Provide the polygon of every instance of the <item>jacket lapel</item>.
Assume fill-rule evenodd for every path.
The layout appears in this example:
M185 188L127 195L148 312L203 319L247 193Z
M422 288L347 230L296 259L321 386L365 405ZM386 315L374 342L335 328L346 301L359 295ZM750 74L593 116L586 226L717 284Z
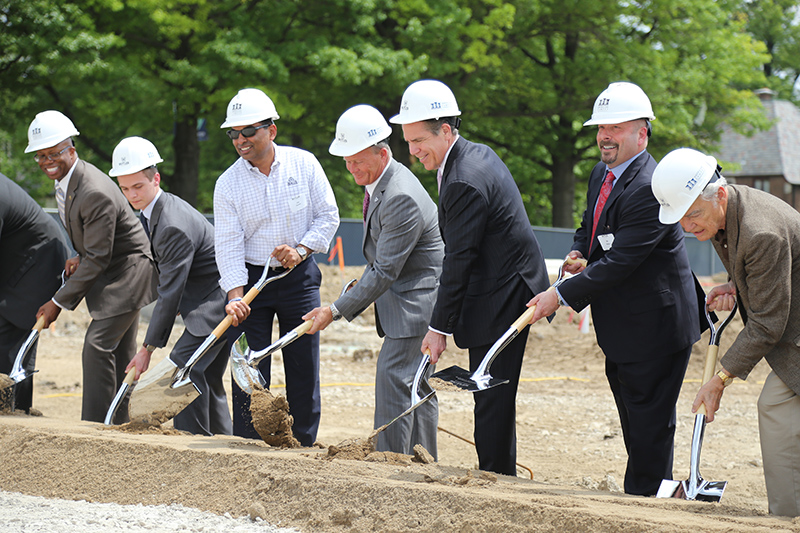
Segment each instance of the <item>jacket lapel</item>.
M391 159L385 173L381 178L377 186L370 197L370 201L366 217L364 231L362 237L362 254L365 249L370 227L370 221L373 214L378 208L382 200L383 195L387 187L393 173L392 164L393 166L395 160Z
M64 206L66 230L71 240L72 238L72 233L70 213L75 199L78 195L80 191L80 186L83 178L84 164L83 160L78 160L74 171L70 178L65 199L65 208Z

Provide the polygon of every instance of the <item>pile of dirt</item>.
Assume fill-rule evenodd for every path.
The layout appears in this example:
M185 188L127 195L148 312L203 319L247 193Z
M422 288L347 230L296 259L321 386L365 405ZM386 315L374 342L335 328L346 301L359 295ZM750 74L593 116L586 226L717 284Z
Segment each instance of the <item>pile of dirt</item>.
M250 408L253 426L264 441L271 446L281 448L300 448L300 442L293 436L292 427L294 419L289 413L289 405L285 397L281 395L275 396L269 391L257 385L252 392Z

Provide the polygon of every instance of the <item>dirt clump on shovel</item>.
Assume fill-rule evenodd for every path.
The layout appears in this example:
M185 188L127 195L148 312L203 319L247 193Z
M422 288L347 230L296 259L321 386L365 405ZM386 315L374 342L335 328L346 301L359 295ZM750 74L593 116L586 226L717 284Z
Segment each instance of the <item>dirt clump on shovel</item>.
M185 432L171 428L166 428L162 427L158 419L137 419L123 424L111 426L106 429L112 429L126 433L137 434L150 434L173 435L179 435Z
M459 392L464 390L456 385L450 382L437 378L433 377L428 380L430 387L437 391L448 392Z
M255 429L264 441L270 446L284 448L297 448L301 446L298 440L292 434L293 417L289 413L289 404L284 396L274 396L270 391L257 386L252 392L250 409L253 425Z

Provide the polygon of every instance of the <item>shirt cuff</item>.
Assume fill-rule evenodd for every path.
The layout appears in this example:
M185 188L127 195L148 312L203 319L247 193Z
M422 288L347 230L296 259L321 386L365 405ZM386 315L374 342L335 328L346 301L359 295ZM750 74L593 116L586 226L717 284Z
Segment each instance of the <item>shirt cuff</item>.
M430 326L429 325L428 329L433 332L449 337L452 336L452 333L446 333L438 330Z
M57 305L57 306L63 310L67 309L66 307L61 304L53 297L52 299L51 297L51 301Z
M569 306L569 305L562 297L557 287L554 287L555 291L558 297L559 303L559 305L564 306Z

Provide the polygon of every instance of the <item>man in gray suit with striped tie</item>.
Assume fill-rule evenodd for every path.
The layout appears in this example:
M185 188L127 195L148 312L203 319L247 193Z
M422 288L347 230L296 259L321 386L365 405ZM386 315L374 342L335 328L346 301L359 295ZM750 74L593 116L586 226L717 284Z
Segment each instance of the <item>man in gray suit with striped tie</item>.
M374 301L377 332L384 340L377 362L374 427L379 428L411 406L412 380L420 362L420 348L433 310L444 251L438 226L436 205L414 175L405 166L394 160L387 142L391 128L377 109L366 105L359 105L345 111L337 123L336 136L329 149L330 153L343 158L356 183L365 187L363 252L368 264L357 285L329 306L316 308L302 318L316 320L310 334L323 329L333 321L343 317L351 321ZM376 444L376 450L411 454L415 444L422 444L433 456L437 456L436 437L438 418L438 406L435 397L379 434Z

